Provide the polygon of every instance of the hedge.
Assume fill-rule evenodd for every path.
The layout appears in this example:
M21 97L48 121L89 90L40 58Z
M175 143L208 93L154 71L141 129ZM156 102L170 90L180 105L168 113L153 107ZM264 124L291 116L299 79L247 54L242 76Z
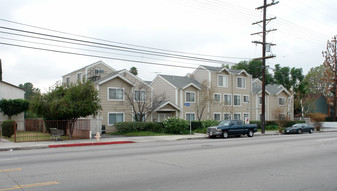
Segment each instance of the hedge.
M14 122L16 127L16 125L17 125L15 121L13 120L7 120L3 122L1 126L2 130L2 135L9 138L14 134Z
M289 127L295 124L300 123L305 123L305 121L287 121L286 125L284 126ZM278 125L277 121L266 121L265 125L266 127L271 126L278 126ZM250 124L256 124L259 130L260 128L261 130L261 121L250 121Z
M149 131L158 133L162 133L163 128L163 124L158 122L120 122L115 124L115 127L117 131L117 133L123 134L133 132L145 131Z

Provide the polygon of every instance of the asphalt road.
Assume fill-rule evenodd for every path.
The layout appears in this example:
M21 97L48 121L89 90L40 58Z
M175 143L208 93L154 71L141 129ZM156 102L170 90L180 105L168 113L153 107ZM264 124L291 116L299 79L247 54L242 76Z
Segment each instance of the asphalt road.
M113 145L31 150L24 150L9 152L0 152L0 191L9 190L24 190L31 191L41 190L45 191L96 190L122 191L127 190L133 191L154 190L166 191L179 190L185 191L225 190L273 191L310 190L316 191L327 190L337 190L337 132L295 135L262 136L221 139L206 139Z

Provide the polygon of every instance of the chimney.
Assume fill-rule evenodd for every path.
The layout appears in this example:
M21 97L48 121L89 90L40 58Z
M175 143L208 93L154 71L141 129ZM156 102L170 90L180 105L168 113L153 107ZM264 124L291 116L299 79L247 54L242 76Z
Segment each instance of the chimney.
M1 58L0 61L0 81L2 81L2 67Z

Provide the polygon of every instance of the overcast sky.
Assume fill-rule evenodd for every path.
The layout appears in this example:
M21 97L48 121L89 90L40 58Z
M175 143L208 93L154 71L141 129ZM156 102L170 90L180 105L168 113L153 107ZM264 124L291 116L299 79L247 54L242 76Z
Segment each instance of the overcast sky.
M261 56L261 45L255 45L251 41L262 41L261 36L250 34L262 31L260 26L251 24L262 19L262 11L254 9L263 4L263 0L94 0L0 0L0 27L6 27L10 29L0 28L0 44L0 55L3 65L3 80L16 85L30 81L44 92L64 75L72 71L101 60L117 70L128 69L133 66L138 67L139 75L143 80L153 80L157 74L185 75L199 65L221 66L221 62L238 62ZM279 4L269 7L267 11L267 17L277 17L268 24L268 29L278 29L268 34L267 41L276 44L269 54L275 54L276 58L266 61L271 69L277 64L291 67L302 68L305 74L313 67L319 66L323 62L322 51L326 49L326 44L337 32L337 0L280 0ZM134 53L139 49L173 54L194 53L187 55L221 61L217 62L204 60L200 62L163 56L156 56L143 53ZM53 52L19 47L16 45L81 54L77 55ZM35 32L75 39L75 41L34 34L26 32ZM98 48L99 44L86 43L83 47L83 40L98 43L110 44L110 47ZM122 51L111 50L111 45L128 47ZM155 64L174 65L183 67L176 67L160 66ZM128 59L136 62L126 62L115 59ZM137 61L153 63L151 64L137 63ZM28 35L37 37L41 39L28 37ZM55 40L43 40L42 37ZM22 33L16 29L27 31ZM98 56L91 57L83 55Z

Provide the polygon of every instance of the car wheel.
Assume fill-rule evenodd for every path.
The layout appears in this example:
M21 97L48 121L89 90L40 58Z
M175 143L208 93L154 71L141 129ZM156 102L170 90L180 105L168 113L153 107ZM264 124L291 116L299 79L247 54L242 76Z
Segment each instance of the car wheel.
M222 137L225 139L229 138L228 137L228 132L227 131L223 131Z
M254 135L254 134L253 130L249 130L247 136L249 137L253 137Z
M302 130L300 128L298 131L298 134L301 134L302 132Z
M313 129L310 129L309 132L311 135L313 133Z

